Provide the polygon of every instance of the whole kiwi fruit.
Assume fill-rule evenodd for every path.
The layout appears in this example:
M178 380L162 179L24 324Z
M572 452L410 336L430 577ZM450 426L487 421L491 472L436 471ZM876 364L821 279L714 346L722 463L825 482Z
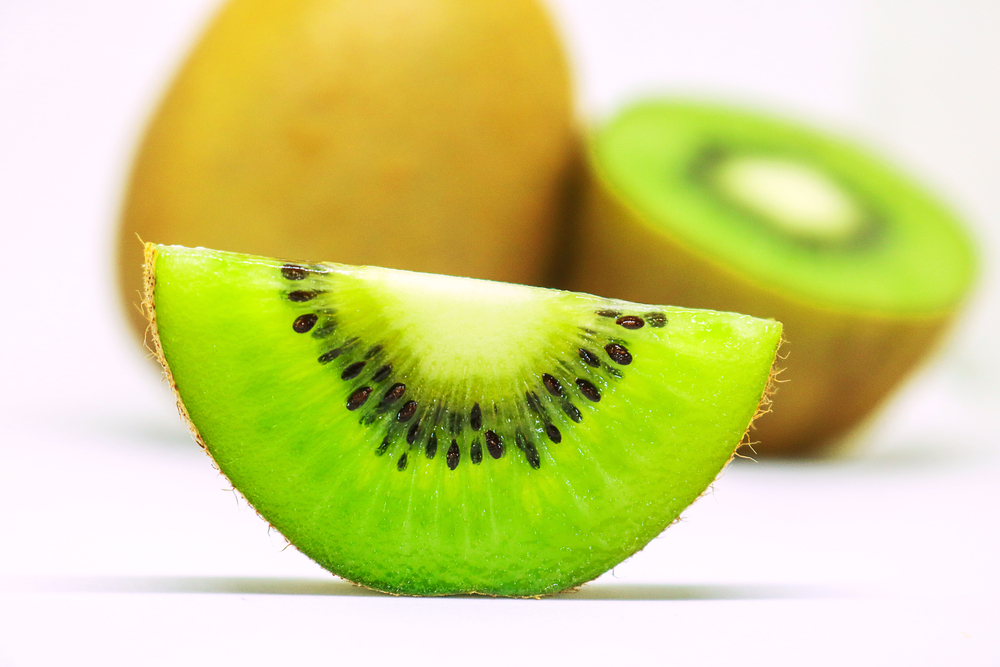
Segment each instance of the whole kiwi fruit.
M148 127L134 162L123 206L118 237L118 266L121 293L136 331L148 325L136 306L142 283L142 239L284 257L306 257L532 284L545 283L566 178L576 147L570 76L560 41L544 8L535 0L234 0L223 6L172 83Z

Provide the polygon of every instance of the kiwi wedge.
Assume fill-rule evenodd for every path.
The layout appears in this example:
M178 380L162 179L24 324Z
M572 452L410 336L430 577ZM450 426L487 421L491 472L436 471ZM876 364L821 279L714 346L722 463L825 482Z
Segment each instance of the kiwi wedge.
M588 149L588 176L576 231L574 257L564 287L631 300L742 312L783 321L788 342L785 369L772 413L755 424L756 452L765 455L821 454L844 440L841 436L870 413L933 346L966 297L974 278L973 245L957 218L936 199L887 164L850 143L792 123L756 113L704 104L652 101L631 106L591 134Z
M570 74L561 43L543 3L532 0L228 0L210 24L170 86L144 134L129 179L118 232L119 291L137 333L147 326L136 306L142 287L142 239L276 256L319 256L349 264L366 264L532 284L545 284L561 211L564 178L578 147Z
M743 315L644 305L512 284L330 263L290 262L202 249L146 245L146 302L157 352L195 436L236 489L297 548L335 574L380 591L419 595L470 593L529 597L556 592L587 582L643 547L705 491L734 453L766 395L782 325Z

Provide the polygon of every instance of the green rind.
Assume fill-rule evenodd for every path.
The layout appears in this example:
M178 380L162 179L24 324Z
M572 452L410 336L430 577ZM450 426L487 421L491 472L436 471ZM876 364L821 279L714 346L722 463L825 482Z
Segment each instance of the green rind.
M556 592L588 581L643 547L703 492L734 453L765 392L781 333L780 324L738 315L664 307L669 327L650 329L630 344L636 361L627 368L627 389L604 394L598 418L586 418L557 445L543 450L543 467L532 471L511 445L505 458L448 471L441 460L420 460L400 474L390 461L374 457L371 437L343 407L344 391L315 360L314 340L290 333L289 304L280 300L279 261L218 252L159 246L150 253L156 264L149 276L156 337L179 398L205 446L221 470L259 513L304 553L335 574L375 589L400 594L436 595L473 592L495 595L532 596ZM608 303L592 296L566 294L586 307Z

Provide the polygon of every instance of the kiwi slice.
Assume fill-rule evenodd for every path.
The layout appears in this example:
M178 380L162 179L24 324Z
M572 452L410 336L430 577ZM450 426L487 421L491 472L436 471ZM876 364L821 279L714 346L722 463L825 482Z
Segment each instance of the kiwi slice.
M589 177L578 226L574 261L564 287L634 300L742 312L783 321L788 341L785 378L789 388L776 393L776 411L758 423L759 454L801 454L821 452L871 411L931 348L968 293L974 274L973 246L958 221L940 202L886 164L849 143L777 118L715 106L660 101L635 104L592 134L588 153Z
M237 490L296 547L334 573L365 586L392 593L430 595L472 592L529 597L554 592L588 581L643 547L704 491L735 452L764 397L781 334L781 324L742 315L650 306L510 284L339 264L289 262L201 249L146 245L147 305L158 353L195 435Z

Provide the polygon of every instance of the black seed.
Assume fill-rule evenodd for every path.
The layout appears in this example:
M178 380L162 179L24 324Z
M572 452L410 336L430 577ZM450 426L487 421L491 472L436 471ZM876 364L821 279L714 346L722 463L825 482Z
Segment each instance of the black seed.
M627 316L619 317L616 321L617 324L627 329L634 330L642 328L645 323L641 317L629 315Z
M392 366L387 364L379 368L374 374L371 380L376 383L381 382L387 378L391 372Z
M531 467L536 470L540 468L540 457L538 452L532 442L528 442L526 452L528 462Z
M375 452L377 456L382 456L387 450L390 444L389 436L386 436L383 440L379 447L377 448Z
M565 402L562 406L563 410L568 417L573 421L578 423L582 421L582 414L576 406L569 402Z
M409 428L406 438L407 443L412 446L417 438L421 424L420 420Z
M326 364L335 359L341 354L342 350L341 348L335 348L331 350L318 357L318 362L322 364Z
M599 391L595 385L585 379L578 378L576 381L578 387L585 397L594 402L599 402L601 398Z
M349 380L358 376L365 366L366 362L360 361L362 362L356 362L348 366L342 373L341 378L344 380Z
M407 453L404 452L400 458L397 463L397 471L404 471L407 466Z
M526 391L526 397L529 408L537 414L541 414L541 405L539 397L536 393L531 391Z
M336 320L332 319L327 319L318 327L312 332L312 337L318 339L324 338L330 335L335 330L337 325Z
M406 385L401 382L397 382L386 390L385 394L382 395L382 400L378 402L378 406L374 408L380 412L384 412L389 409L389 406L398 401L400 396L406 391Z
M437 449L438 441L436 433L432 433L430 437L426 446L425 452L426 458L431 459L435 457Z
M667 323L667 318L665 314L661 312L650 312L645 315L646 321L651 327L658 328L664 327Z
M306 302L314 298L319 292L314 290L299 290L288 293L288 299L293 302Z
M460 456L460 451L456 440L454 438L446 454L446 458L447 464L450 470L455 470L459 464Z
M456 435L460 432L463 425L463 415L458 412L452 412L449 417L450 425L450 432L452 435Z
M470 412L470 425L473 430L478 431L482 428L482 415L480 405L476 402Z
M302 280L306 278L309 272L303 267L292 264L286 264L281 268L281 272L284 278L288 280Z
M534 469L538 469L540 466L540 458L537 450L533 443L529 440L519 431L517 431L515 440L517 445L525 454L530 466Z
M590 351L581 347L578 351L581 359L588 365L592 367L600 367L600 361L597 355Z
M382 398L378 407L383 410L401 397L406 389L405 384L401 383L394 383L385 393Z
M620 316L621 312L616 310L606 309L607 310L602 310L595 312L598 316L610 318L616 318Z
M316 314L310 313L299 316L293 323L293 330L297 333L306 333L316 324L318 317Z
M485 434L485 438L488 450L490 454L494 459L498 459L502 457L504 453L504 449L501 436L491 430L487 430Z
M380 345L375 345L369 349L366 353L364 357L365 360L370 360L380 352L384 347Z
M552 442L557 444L561 442L561 434L558 428L553 424L547 423L545 427L546 433L549 438Z
M529 465L536 470L540 468L540 457L536 448L532 442L526 441L523 450L525 452Z
M366 402L370 395L372 390L370 386L365 386L358 389L351 394L347 402L347 409L352 411L362 406Z
M481 443L478 437L474 439L474 440L471 446L470 453L470 458L473 464L477 465L481 463L483 459L483 452Z
M557 397L561 397L563 394L563 390L559 381L550 374L544 373L542 376L543 383L550 394Z
M629 365L632 361L632 357L628 350L623 345L616 343L611 343L605 346L605 349L609 357L615 362L620 365Z
M400 422L406 422L414 416L417 408L417 403L414 399L406 402L397 414L397 420Z

